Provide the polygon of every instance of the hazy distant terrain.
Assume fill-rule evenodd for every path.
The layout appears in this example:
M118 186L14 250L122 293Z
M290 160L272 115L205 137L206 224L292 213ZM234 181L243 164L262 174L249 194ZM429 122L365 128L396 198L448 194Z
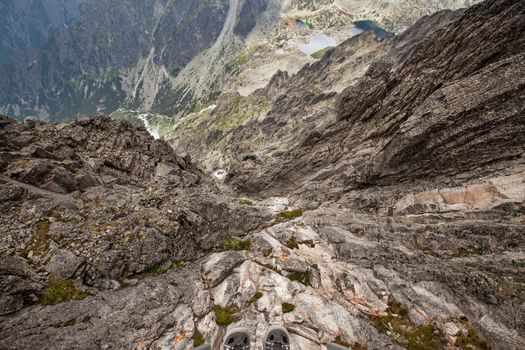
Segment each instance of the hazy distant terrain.
M203 106L211 104L219 93L226 90L236 90L246 95L266 85L274 73L279 69L295 73L305 64L313 61L312 57L299 49L316 35L327 34L333 43L340 43L352 35L353 21L363 19L375 21L390 31L402 30L422 16L444 8L457 8L470 2L400 1L333 1L219 0L194 1L180 0L158 0L117 2L113 0L66 1L52 0L18 1L2 0L0 72L4 78L0 83L0 111L19 118L32 117L47 120L71 119L75 114L110 114L118 109L131 112L151 113L177 118ZM308 22L306 27L296 31L296 20Z

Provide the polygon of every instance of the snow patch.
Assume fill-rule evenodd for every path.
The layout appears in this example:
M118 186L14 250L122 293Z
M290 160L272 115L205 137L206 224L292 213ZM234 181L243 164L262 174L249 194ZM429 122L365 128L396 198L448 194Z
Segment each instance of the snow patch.
M223 169L219 169L215 171L214 171L212 175L216 178L221 181L224 181L226 177L229 174Z

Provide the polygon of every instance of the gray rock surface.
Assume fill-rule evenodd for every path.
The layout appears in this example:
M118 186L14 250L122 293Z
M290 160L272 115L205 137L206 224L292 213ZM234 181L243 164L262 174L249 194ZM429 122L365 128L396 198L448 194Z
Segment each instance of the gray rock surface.
M20 124L3 117L0 133L2 217L0 223L0 240L6 266L11 266L4 273L6 281L2 289L2 314L9 313L36 302L58 281L79 280L86 294L95 294L100 290L120 288L127 278L165 272L183 261L194 260L219 247L232 235L241 236L264 225L270 214L259 209L242 206L236 200L220 194L211 182L207 185L201 172L195 168L189 159L176 156L166 143L154 140L144 129L101 117L79 117L75 122L55 125L29 122Z
M34 123L15 124L11 119L0 117L0 248L0 338L5 349L188 349L201 337L217 350L228 329L241 325L251 330L256 350L262 349L261 338L270 324L282 324L290 331L293 350L326 350L326 344L337 340L354 348L381 349L425 348L436 349L523 349L525 345L525 223L524 96L525 3L515 0L491 0L458 13L448 12L425 18L402 35L379 42L367 34L353 38L295 76L279 73L268 87L249 97L227 94L216 106L214 126L227 111L252 112L242 125L221 133L212 127L188 140L173 143L178 150L199 150L192 159L203 168L225 175L216 181L197 169L193 162L174 153L165 142L153 140L143 129L101 118L83 117L72 123L53 125ZM234 237L252 241L250 250L224 253L223 241ZM52 273L70 277L57 283Z

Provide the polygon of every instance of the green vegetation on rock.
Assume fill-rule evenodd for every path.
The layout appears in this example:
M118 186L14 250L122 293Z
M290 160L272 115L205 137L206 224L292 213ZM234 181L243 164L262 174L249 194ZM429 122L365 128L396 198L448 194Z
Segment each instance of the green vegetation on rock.
M253 303L258 300L263 296L263 293L259 291L256 291L255 293L250 300L250 304Z
M86 293L75 288L73 280L67 279L58 281L50 282L43 292L39 300L39 303L45 305L55 305L61 303L68 302L72 300L81 300L88 296Z
M307 286L310 285L310 280L309 275L310 274L306 273L293 272L286 276L290 279L290 280L299 282Z
M250 200L244 199L240 200L239 203L241 205L248 206L252 206L253 204Z
M237 321L239 319L237 315L236 315L239 311L239 309L235 307L222 308L222 307L217 305L213 308L215 315L215 322L220 326L226 326L232 323Z
M292 220L296 218L300 217L303 215L303 211L299 209L291 211L283 211L276 215L276 220L280 222L283 221L287 221Z
M393 342L409 350L439 350L444 348L445 340L436 330L432 324L422 325L416 325L408 318L408 309L397 303L391 303L387 310L387 314L382 316L376 316L371 319L372 324L382 333L389 335Z
M459 336L457 340L455 345L461 349L475 349L488 350L491 348L486 341L479 333L474 327L470 326L468 329L467 334L463 334Z
M288 313L292 312L295 308L295 305L288 303L282 303L282 309L283 313Z
M223 250L226 251L231 250L240 251L249 250L251 247L251 241L249 240L243 240L229 239L224 242L223 246Z
M195 329L193 341L193 346L196 347L197 347L204 344L205 342L205 340L201 332L196 328Z

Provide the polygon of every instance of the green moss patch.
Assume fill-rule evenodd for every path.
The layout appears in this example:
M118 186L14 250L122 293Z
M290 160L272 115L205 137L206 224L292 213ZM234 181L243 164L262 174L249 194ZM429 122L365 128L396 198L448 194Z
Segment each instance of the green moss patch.
M239 204L242 205L247 206L251 206L253 205L252 201L245 199L243 199L239 201Z
M87 294L75 288L73 280L67 279L65 280L57 281L49 283L40 298L38 303L45 305L55 305L61 303L68 302L72 300L81 300L88 296Z
M221 326L225 326L230 324L239 320L239 316L238 318L237 314L239 311L239 309L235 307L223 308L218 305L214 307L215 319L216 324Z
M487 350L491 349L485 339L479 333L474 327L470 326L468 330L467 334L460 335L456 341L455 345L460 349L476 349Z
M295 308L295 305L288 303L282 303L282 309L283 313L288 313L292 312Z
M249 240L241 240L229 239L231 240L226 240L223 245L223 250L225 251L232 250L239 251L250 250L251 246L251 241Z
M430 324L419 326L412 323L408 317L408 309L396 303L392 303L387 310L387 315L374 317L371 319L372 323L380 332L388 335L393 342L409 350L440 350L444 348L446 344L445 340L439 333L435 332L434 326Z
M276 266L270 264L258 263L258 264L262 266L279 274L282 274Z
M195 329L193 340L193 346L196 347L203 345L205 342L205 340L201 332L196 328Z
M262 292L258 291L256 291L250 300L250 304L253 303L261 298L262 298L263 294Z
M286 276L290 279L290 280L299 282L307 286L310 285L309 273L303 273L293 272Z
M299 209L291 211L283 211L276 215L276 220L279 222L287 221L292 220L296 218L300 217L303 215L303 211Z
M185 266L185 263L181 261L175 260L170 264L169 269L172 270L177 270Z

